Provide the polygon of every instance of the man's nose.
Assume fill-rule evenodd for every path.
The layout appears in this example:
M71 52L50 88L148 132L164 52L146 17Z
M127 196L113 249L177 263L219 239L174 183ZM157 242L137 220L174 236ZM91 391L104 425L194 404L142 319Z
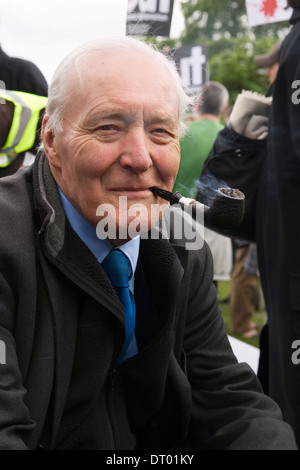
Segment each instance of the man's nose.
M127 135L124 142L124 147L121 154L120 163L122 167L131 169L135 172L144 172L148 170L153 164L150 148L150 143L145 132L142 128L136 128Z

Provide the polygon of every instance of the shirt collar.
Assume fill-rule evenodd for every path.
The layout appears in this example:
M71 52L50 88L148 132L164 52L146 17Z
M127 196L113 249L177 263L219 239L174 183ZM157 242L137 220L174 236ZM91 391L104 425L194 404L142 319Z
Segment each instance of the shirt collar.
M107 239L103 240L97 237L96 230L73 206L63 193L59 187L58 188L59 193L65 214L72 228L87 246L97 259L101 263L113 247L111 243ZM128 258L130 262L131 271L130 280L130 286L133 290L134 273L136 268L139 252L140 238L139 236L118 247Z

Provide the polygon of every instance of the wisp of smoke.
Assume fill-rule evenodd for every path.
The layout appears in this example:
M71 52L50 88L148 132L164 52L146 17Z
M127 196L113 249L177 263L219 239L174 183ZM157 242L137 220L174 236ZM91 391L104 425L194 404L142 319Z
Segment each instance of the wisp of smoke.
M197 184L197 200L209 206L211 205L214 198L219 188L223 188L228 189L230 188L226 182L221 179L217 178L211 174L207 173L202 175Z

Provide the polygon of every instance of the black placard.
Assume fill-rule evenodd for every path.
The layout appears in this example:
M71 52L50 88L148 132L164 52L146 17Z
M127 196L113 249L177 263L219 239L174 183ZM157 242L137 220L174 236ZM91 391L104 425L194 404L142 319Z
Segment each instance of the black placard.
M208 79L207 52L207 48L205 44L197 44L199 45L183 46L182 48L176 49L174 57L181 79L183 87L188 95L196 95L200 91L201 87Z
M169 36L170 34L174 0L128 0L127 23L127 34L130 35L153 36Z

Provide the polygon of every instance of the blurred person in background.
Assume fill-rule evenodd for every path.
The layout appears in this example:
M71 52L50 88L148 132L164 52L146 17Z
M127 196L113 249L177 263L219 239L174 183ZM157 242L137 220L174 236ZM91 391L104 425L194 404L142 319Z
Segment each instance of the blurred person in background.
M10 56L4 52L0 44L0 177L10 175L17 171L22 165L30 165L35 157L40 135L41 120L46 103L46 98L48 94L48 84L43 74L35 64L28 60L21 58Z
M181 158L179 170L174 187L174 191L179 191L182 195L195 199L198 191L199 178L205 161L220 130L224 128L224 124L222 120L229 107L228 103L229 95L227 88L219 82L211 81L203 85L199 94L193 122L188 122L185 136L180 140ZM229 281L231 276L232 264L232 244L230 239L205 227L204 230L204 236L212 252L214 263L214 281L216 286L219 281Z
M273 99L270 112L267 150L260 182L260 188L258 196L256 225L257 229L256 240L260 275L268 318L268 340L261 344L261 352L268 360L263 369L257 371L266 392L280 405L285 418L294 428L298 444L300 444L300 411L299 400L300 378L299 360L300 318L300 252L299 248L300 232L299 214L300 200L300 95L299 87L300 69L300 0L287 0L287 6L294 9L290 21L292 29L282 43L279 55L279 66L272 92Z
M262 308L264 316L264 323L266 320L265 305L261 289L258 264L256 244L240 239L234 239L234 259L229 299L230 307L230 329L232 333L242 336L246 338L250 338L258 335L260 326L253 321L253 316L259 305ZM279 54L282 41L278 41L268 53L257 56L253 59L258 68L264 68L269 81L269 88L266 95L271 96L275 79L278 71L279 63ZM261 342L264 340L265 330L261 334Z
M262 96L246 90L238 96L229 120L230 127L220 132L214 146L212 158L208 157L210 173L230 180L230 169L235 168L238 174L232 178L231 182L241 182L240 189L248 195L248 210L241 225L234 235L256 242L258 264L268 321L262 332L264 340L260 342L260 354L264 367L259 364L258 375L265 392L279 404L285 420L291 424L295 432L298 445L300 445L300 413L299 400L300 378L300 258L299 242L300 238L299 208L300 204L300 7L300 0L287 0L287 6L293 9L290 21L292 28L282 43L279 52L279 67L271 91L271 96ZM225 154L228 158L228 163L223 166L215 164ZM237 170L235 151L241 164Z

